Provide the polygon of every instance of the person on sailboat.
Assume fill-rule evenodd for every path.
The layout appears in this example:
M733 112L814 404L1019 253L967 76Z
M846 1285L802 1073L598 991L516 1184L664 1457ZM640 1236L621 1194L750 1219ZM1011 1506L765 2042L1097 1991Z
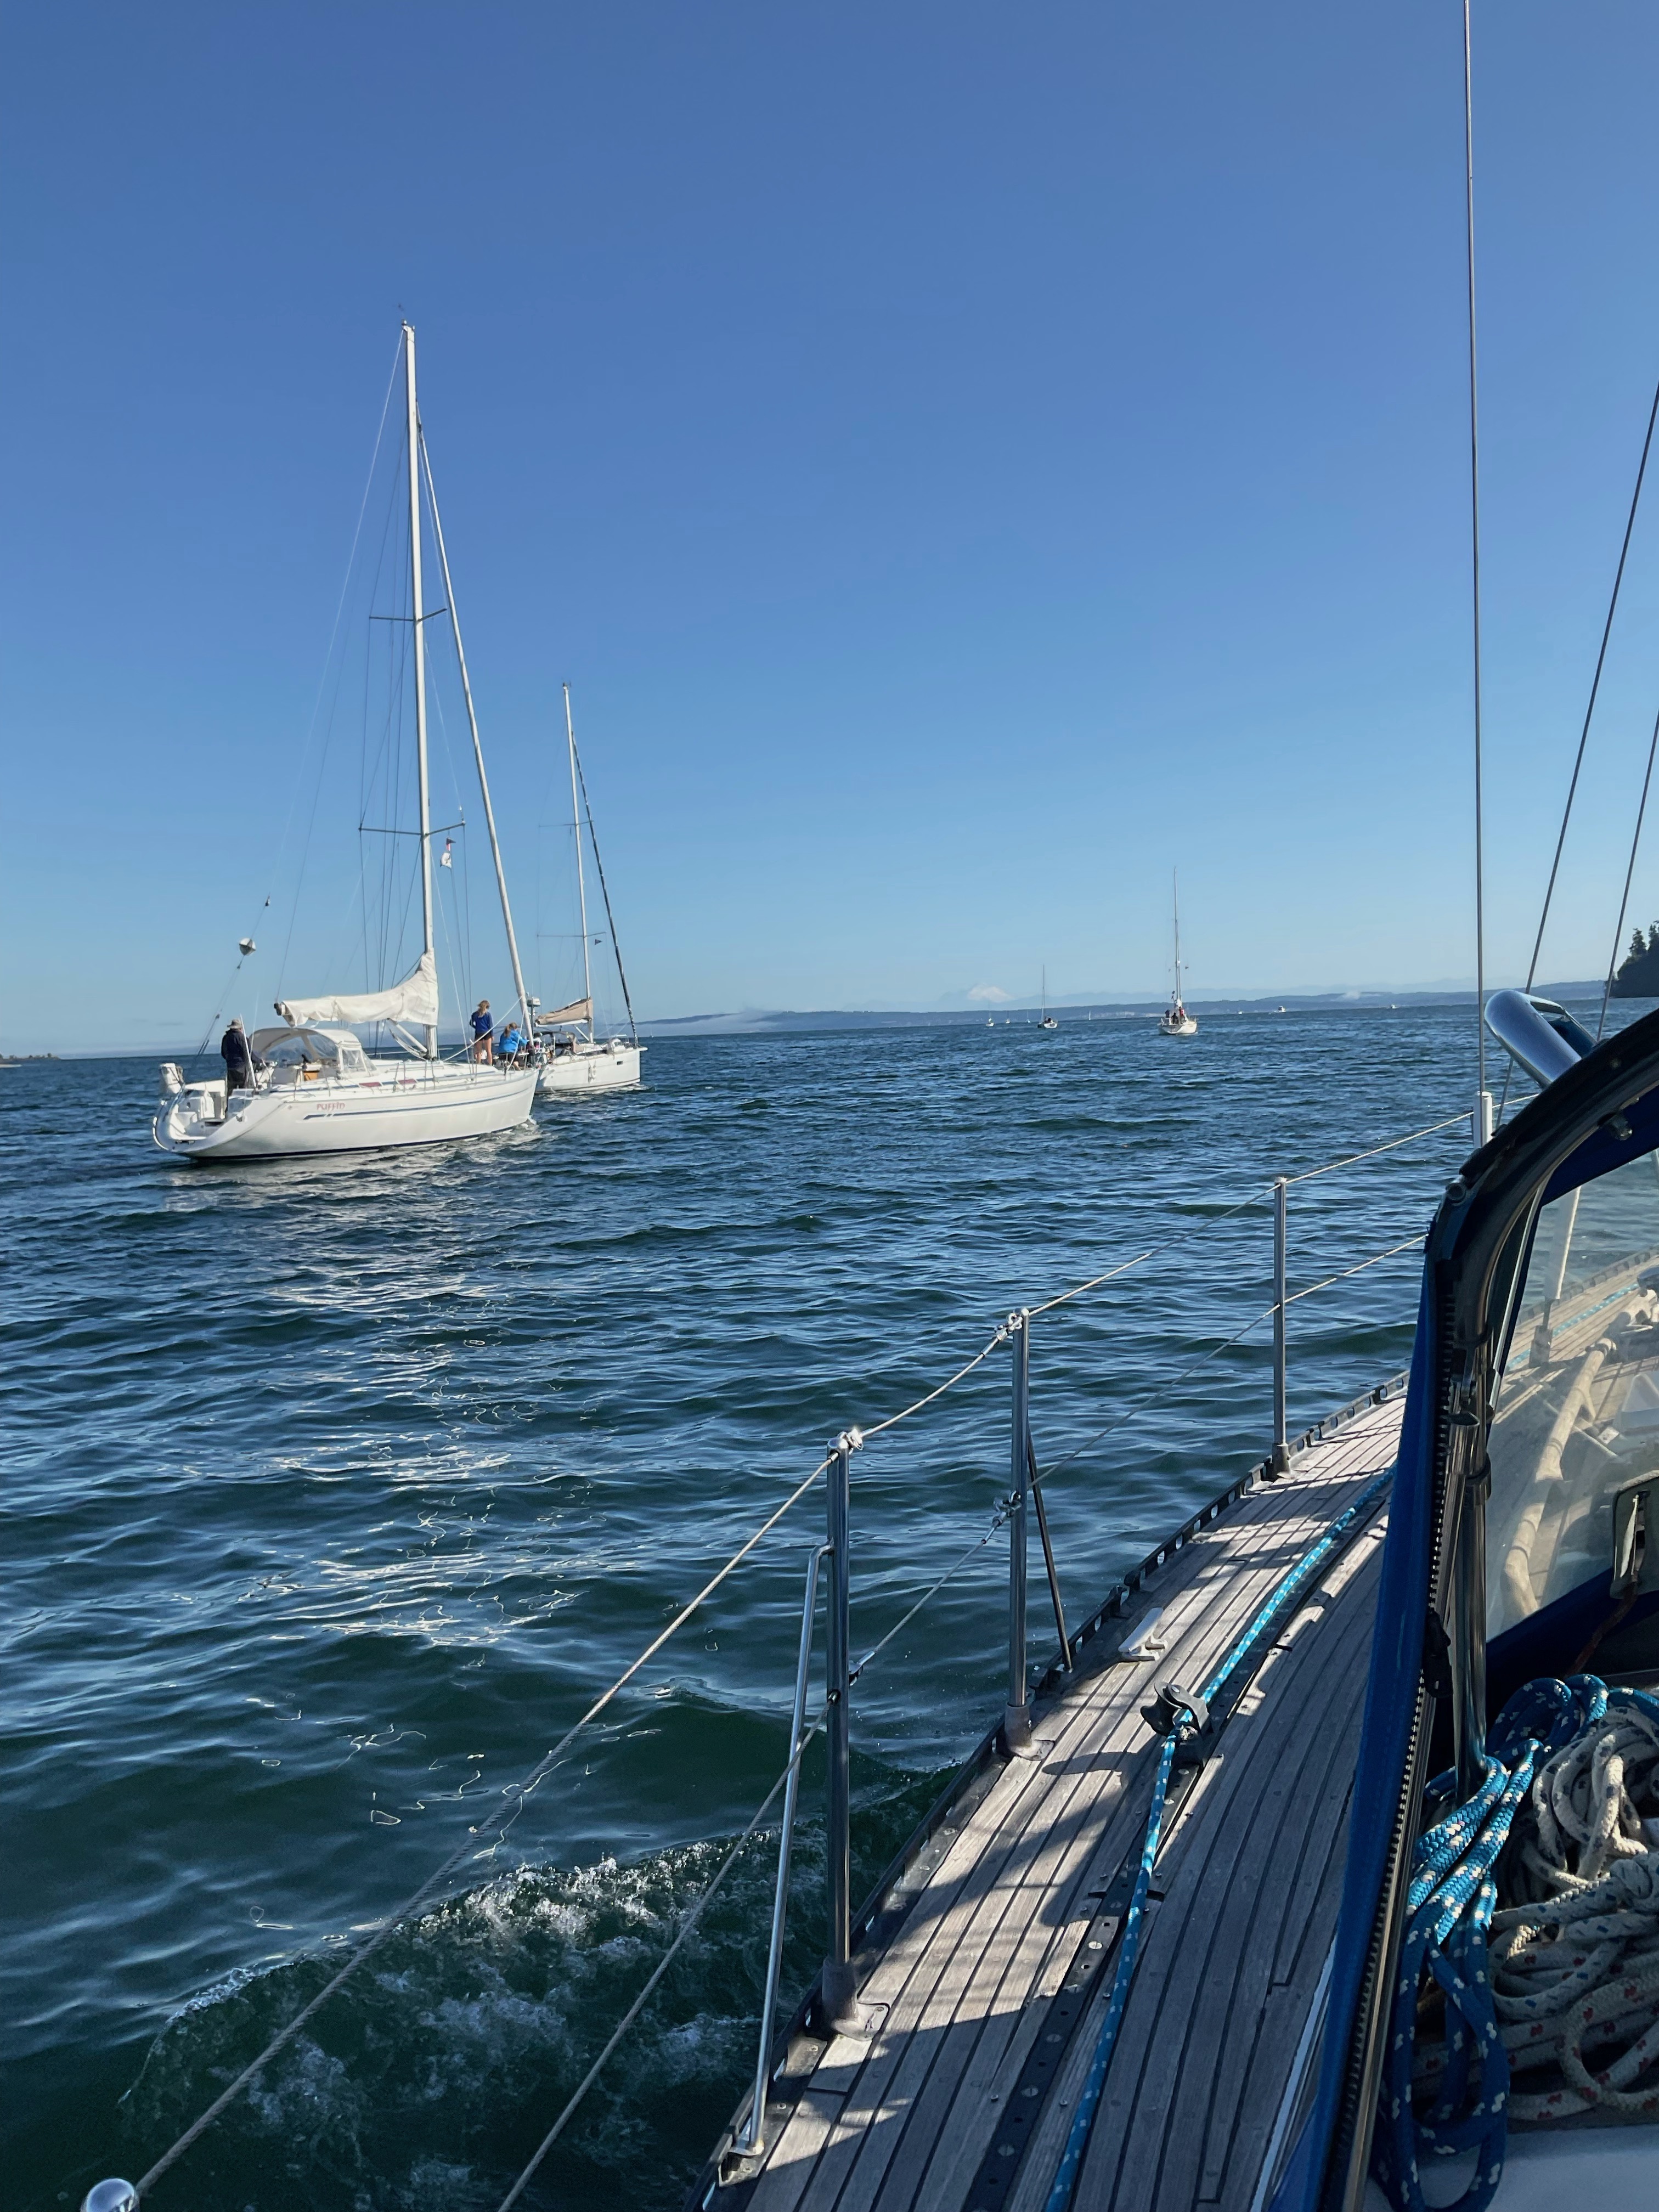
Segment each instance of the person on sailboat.
M510 1018L502 1030L497 1046L497 1058L503 1065L516 1065L525 1045L524 1035L515 1018Z
M491 1062L494 1056L492 1042L493 1023L488 999L481 1000L471 1019L474 1060L483 1062Z
M222 1039L221 1054L225 1064L227 1104L231 1094L237 1090L253 1090L256 1073L265 1065L263 1056L253 1052L249 1045L240 1017L233 1017Z

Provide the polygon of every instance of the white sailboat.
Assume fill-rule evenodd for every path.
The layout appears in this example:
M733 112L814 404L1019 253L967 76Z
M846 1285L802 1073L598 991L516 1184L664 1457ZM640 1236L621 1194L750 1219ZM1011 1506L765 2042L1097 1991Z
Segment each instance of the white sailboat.
M1172 873L1174 917L1175 982L1170 1006L1159 1018L1158 1024L1158 1034L1168 1036L1185 1036L1195 1035L1198 1025L1196 1020L1185 1008L1182 993L1182 966L1179 927L1178 892L1178 873Z
M358 994L288 998L276 1003L279 1024L256 1030L249 1038L257 1071L250 1087L228 1091L226 1076L188 1081L176 1063L165 1063L152 1134L160 1148L177 1157L214 1163L411 1146L494 1133L525 1122L531 1112L538 1075L533 1066L506 1067L471 1058L447 1062L438 1056L440 988L434 947L423 603L421 490L422 467L461 677L515 988L527 1034L529 1012L431 473L417 411L414 329L403 325L403 349L407 422L410 586L423 945L414 969L389 988ZM407 1050L397 1058L369 1057L355 1030L367 1024L387 1024Z
M640 1085L641 1048L635 1024L602 866L574 740L569 685L563 685L583 963L584 996L554 1011L538 1012L536 1025L544 1048L538 1084L543 1096L629 1089ZM592 845L629 1026L629 1036L597 1037L594 1023L590 935L588 926L583 847L583 821Z
M1046 964L1042 970L1042 1015L1038 1027L1046 1031L1056 1031L1059 1025L1057 1019L1048 1010L1046 996Z

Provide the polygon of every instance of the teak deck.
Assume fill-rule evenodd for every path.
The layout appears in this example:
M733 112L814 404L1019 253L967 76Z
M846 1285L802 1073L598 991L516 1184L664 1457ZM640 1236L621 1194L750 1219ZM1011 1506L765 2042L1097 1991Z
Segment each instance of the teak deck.
M799 2028L774 2081L761 2157L714 2165L694 2196L714 2212L1042 2212L1107 2002L1127 1882L1142 1838L1158 1740L1139 1714L1155 1678L1202 1682L1290 1565L1395 1455L1403 1401L1397 1395L1365 1408L1295 1455L1286 1476L1250 1486L1146 1577L1118 1619L1102 1620L1070 1678L1036 1707L1036 1757L1001 1759L964 1790L884 1899L856 1960L866 2033L826 2038ZM1263 2162L1297 2080L1299 2043L1333 1936L1386 1506L1356 1532L1264 1645L1166 1830L1126 2016L1074 2197L1078 2212L1177 2212L1199 2204L1250 2212ZM1117 1650L1153 1607L1162 1608L1157 1655L1132 1662Z

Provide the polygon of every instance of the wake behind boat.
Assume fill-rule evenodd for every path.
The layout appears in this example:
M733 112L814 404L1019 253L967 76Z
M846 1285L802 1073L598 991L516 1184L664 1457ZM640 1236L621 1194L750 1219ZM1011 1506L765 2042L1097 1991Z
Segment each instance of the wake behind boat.
M434 942L424 624L440 612L450 615L514 980L526 1033L529 1012L430 467L417 410L414 329L403 325L402 350L406 404L410 611L410 625L419 824L417 837L423 945L416 966L398 981L378 991L278 1000L279 1024L256 1030L222 1076L188 1080L177 1063L165 1062L152 1135L159 1147L177 1157L215 1161L287 1157L423 1145L501 1132L529 1118L537 1080L535 1068L479 1058L445 1062L438 1053L441 993ZM422 565L422 473L447 605L428 611L423 605ZM371 1059L355 1031L362 1026L390 1030L402 1052ZM255 950L252 938L241 941L244 958Z

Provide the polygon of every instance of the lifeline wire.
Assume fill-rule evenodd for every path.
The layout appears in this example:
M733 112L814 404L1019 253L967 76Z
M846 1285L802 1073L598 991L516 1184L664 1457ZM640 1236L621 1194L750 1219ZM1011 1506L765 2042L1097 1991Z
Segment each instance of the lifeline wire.
M1381 1155L1458 1125L1472 1122L1472 1115L1466 1110L1410 1134L1285 1179L1287 1184L1295 1185L1325 1176L1336 1170Z
M1272 1316L1277 1310L1276 1302L1252 1318L1231 1336L1218 1343L1175 1376L1158 1377L1129 1407L1099 1430L1093 1432L1048 1468L1042 1480L1048 1481L1098 1443L1139 1413L1153 1398L1165 1395ZM1422 1243L1425 1238L1420 1235L1285 1297L1285 1307Z
M1169 1782L1180 1737L1194 1717L1188 1709L1165 1739L1160 1753L1143 1845L1106 2013L1054 2179L1045 2203L1045 2212L1068 2212L1126 2008L1137 1961L1141 1921L1152 1870L1160 1848ZM1273 1620L1361 1517L1368 1515L1394 1478L1393 1463L1369 1482L1356 1498L1279 1581L1198 1694L1206 1706L1212 1703L1224 1682Z
M502 2202L498 2212L510 2212L599 2075L636 2018L748 1841L754 1833L823 1724L822 1712L803 1736L792 1758L687 1916L677 1936Z
M359 1945L324 1988L301 2009L141 2179L135 2187L141 2197L183 2154L322 2005L460 1863L476 1844L478 1830L471 1827L459 1846L411 1896ZM790 1510L822 1474L829 1462L824 1461L802 1482L556 1744L517 1788L518 1805L500 1833L505 1835L529 1796L568 1747Z

